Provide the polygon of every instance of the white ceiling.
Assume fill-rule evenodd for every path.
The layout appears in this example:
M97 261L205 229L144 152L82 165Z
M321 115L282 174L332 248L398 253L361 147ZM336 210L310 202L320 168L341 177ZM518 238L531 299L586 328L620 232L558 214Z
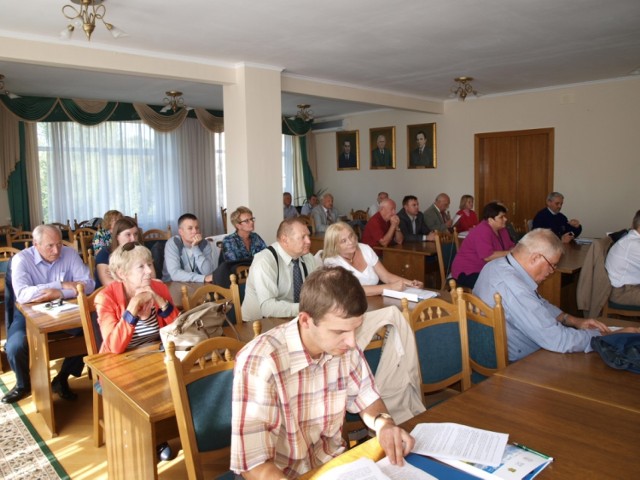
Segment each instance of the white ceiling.
M481 94L488 95L623 77L640 68L640 0L348 0L266 0L191 0L183 2L165 2L154 0L105 0L106 20L130 35L114 40L100 23L89 43L80 30L66 43L84 48L133 53L182 59L198 63L231 66L242 62L280 67L289 75L434 100L447 100L454 76L475 76L474 86ZM129 76L56 67L57 59L51 59L48 66L9 61L1 37L61 44L58 34L68 23L60 11L66 0L6 0L0 20L0 73L5 75L5 88L18 94L84 98L95 98L161 104L166 90L183 90L185 104L222 110L222 87L170 79ZM294 114L298 103L310 103L317 117L337 116L377 108L371 105L297 95L283 94L283 114Z

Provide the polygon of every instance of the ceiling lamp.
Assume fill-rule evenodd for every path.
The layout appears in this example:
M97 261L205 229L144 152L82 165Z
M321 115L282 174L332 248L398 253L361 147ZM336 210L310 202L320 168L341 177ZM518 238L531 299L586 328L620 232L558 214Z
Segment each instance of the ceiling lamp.
M299 109L295 117L303 120L304 121L310 121L314 119L314 115L313 111L309 110L310 106L309 104L298 104L297 106Z
M163 103L166 105L161 110L162 113L169 112L167 111L171 110L175 113L178 109L183 108L190 109L187 107L185 107L184 100L182 97L183 93L179 91L170 90L172 91L167 91L164 93L168 96L163 99Z
M77 8L72 5L66 5L62 7L62 14L72 22L60 33L61 38L66 40L70 39L72 34L76 28L82 27L88 40L90 40L96 24L96 20L100 20L115 39L123 36L127 36L127 34L110 23L105 22L104 17L106 14L106 9L103 4L104 0L69 0L73 3L81 7Z
M21 98L17 95L12 93L7 90L5 90L4 81L5 76L2 74L0 74L0 95L2 94L6 95L10 98L12 99Z
M451 97L455 97L457 96L459 100L464 101L468 95L473 94L471 95L478 96L479 94L473 87L470 82L474 80L472 77L461 76L454 79L456 83L451 89Z

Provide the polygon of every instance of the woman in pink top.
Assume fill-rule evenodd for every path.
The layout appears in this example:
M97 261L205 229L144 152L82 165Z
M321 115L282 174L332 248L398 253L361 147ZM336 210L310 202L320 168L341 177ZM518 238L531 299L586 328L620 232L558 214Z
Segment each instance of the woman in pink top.
M507 255L514 245L506 229L507 217L507 210L503 205L493 202L486 205L483 210L483 221L469 231L454 259L451 272L458 285L473 288L480 272L486 263L494 259Z
M478 224L478 217L473 209L474 203L474 197L470 195L462 195L460 202L460 209L457 213L460 217L458 221L456 222L455 227L458 232L464 232L470 230Z

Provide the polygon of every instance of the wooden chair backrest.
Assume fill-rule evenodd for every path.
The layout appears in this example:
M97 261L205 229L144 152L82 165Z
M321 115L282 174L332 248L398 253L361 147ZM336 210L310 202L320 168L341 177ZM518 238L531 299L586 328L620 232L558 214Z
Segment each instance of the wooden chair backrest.
M33 245L33 236L31 231L19 231L12 234L7 234L7 240L8 246L21 249L25 249Z
M223 231L225 234L228 233L227 218L227 208L221 207L220 208L221 215L223 226Z
M213 300L217 303L221 303L224 301L232 301L235 314L236 323L241 324L242 318L241 304L239 287L237 283L236 274L231 274L230 279L231 283L230 288L226 288L213 284L207 284L200 287L189 297L188 288L183 284L181 288L182 296L182 307L185 312L207 301Z
M19 249L12 247L6 246L8 247L0 247L0 263L4 262L8 262L12 257L18 253L20 253L20 249Z
M189 479L204 479L203 464L228 457L230 453L231 431L231 403L233 372L236 354L246 344L232 338L224 337L216 337L205 340L191 349L182 361L176 356L173 342L169 343L165 359L171 392ZM187 387L195 382L199 382L199 388L207 390L207 385L202 383L206 379L221 382L215 385L215 395L210 395L211 400L206 403L209 413L192 408L190 393L196 398L199 394L192 389L188 392ZM200 451L200 446L206 443L213 449ZM196 432L201 432L199 439Z
M4 236L4 241L3 245L6 246L11 246L8 242L8 236L16 233L22 230L22 228L20 227L14 227L11 225L4 225L0 226L0 236Z
M236 271L237 282L239 285L242 284L246 284L248 276L249 276L250 266L248 265L241 265L237 266L235 271Z
M172 235L172 230L170 225L168 225L166 230L154 229L150 229L143 232L141 236L141 242L144 244L150 242L155 242L159 240L169 240Z
M456 245L454 234L447 232L436 231L435 238L436 249L438 261L440 277L440 288L444 289L447 284L446 281L447 277L450 272L454 257L457 250L457 243Z
M358 220L366 222L368 220L368 216L367 211L363 210L354 210L352 209L350 213L352 220Z
M96 297L104 287L101 287L97 289L88 296L84 293L84 284L78 284L77 289L78 294L77 299L84 337L88 355L93 355L99 353L99 339L102 337L96 331L95 325L92 319L92 313L96 313L95 299Z
M79 228L73 231L73 240L78 246L78 250L82 256L84 264L88 264L88 249L91 248L93 240L96 234L96 230L89 228Z
M316 228L315 227L315 222L312 215L299 215L297 218L309 228L311 234L315 233Z
M466 312L464 303L459 295L456 303L451 303L439 298L434 298L420 301L410 313L408 307L408 302L403 302L403 313L409 322L416 336L416 341L421 372L423 394L439 391L459 383L461 392L471 387L471 373L469 355ZM424 382L429 376L428 370L439 368L447 372L436 376L440 378L432 382ZM434 337L429 344L424 343L428 340L422 334L428 329L432 329ZM445 377L444 376L453 371L454 373ZM458 294L463 294L461 288Z

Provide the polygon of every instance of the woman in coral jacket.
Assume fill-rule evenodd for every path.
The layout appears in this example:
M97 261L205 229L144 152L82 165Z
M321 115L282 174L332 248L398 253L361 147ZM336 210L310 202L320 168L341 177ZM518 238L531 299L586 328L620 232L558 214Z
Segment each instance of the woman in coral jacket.
M151 252L145 247L135 242L129 242L117 248L109 257L109 270L117 280L107 286L98 295L95 301L100 329L103 340L100 350L101 353L120 353L147 343L160 341L159 329L173 322L179 313L172 303L171 295L167 286L156 278Z

